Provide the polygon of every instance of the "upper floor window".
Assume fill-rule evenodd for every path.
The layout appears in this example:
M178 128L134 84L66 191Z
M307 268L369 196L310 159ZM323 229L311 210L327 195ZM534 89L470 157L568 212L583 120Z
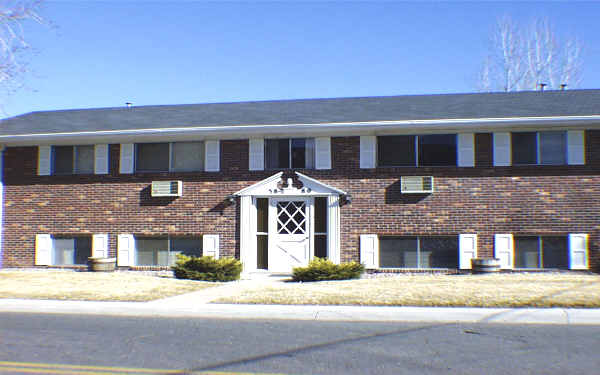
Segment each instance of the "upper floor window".
M315 167L315 143L314 138L286 138L282 139L265 139L265 165L267 169L285 169L290 168L307 169L311 169Z
M512 151L512 161L513 165L533 165L537 164L550 165L556 165L567 164L567 139L565 131L544 131L542 132L519 132L511 133Z
M81 146L52 146L52 174L90 174L94 173L94 145L83 145Z
M136 162L135 164L137 172L167 172L202 171L204 168L204 142L173 142L171 143L142 143L136 144Z
M457 166L457 138L455 134L434 134L432 135L415 135L381 136L377 136L377 166Z

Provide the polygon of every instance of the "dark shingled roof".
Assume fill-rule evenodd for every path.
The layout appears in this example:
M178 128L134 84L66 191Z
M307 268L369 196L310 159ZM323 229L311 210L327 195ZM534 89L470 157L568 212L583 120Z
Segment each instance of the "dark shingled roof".
M172 105L87 109L33 112L0 121L0 136L7 135L109 130L128 130L179 127L198 127L244 125L301 124L408 120L493 118L600 115L600 90L567 90L563 91L424 95L375 97L287 100L225 103Z

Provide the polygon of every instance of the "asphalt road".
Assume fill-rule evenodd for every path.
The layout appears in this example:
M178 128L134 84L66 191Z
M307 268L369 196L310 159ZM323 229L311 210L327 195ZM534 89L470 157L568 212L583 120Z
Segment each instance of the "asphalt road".
M218 320L174 318L151 318L1 313L0 318L0 374L113 374L118 373L141 374L159 374L168 372L160 369L183 370L185 374L254 372L264 374L548 374L596 374L600 372L600 326L394 323L363 323L296 321Z

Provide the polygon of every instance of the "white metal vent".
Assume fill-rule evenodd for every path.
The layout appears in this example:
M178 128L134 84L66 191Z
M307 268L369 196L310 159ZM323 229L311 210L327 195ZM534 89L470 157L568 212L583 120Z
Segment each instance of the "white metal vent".
M427 193L433 193L434 186L433 183L433 176L401 176L401 193L420 193L422 194Z
M182 196L182 181L153 181L151 188L151 197L175 197Z

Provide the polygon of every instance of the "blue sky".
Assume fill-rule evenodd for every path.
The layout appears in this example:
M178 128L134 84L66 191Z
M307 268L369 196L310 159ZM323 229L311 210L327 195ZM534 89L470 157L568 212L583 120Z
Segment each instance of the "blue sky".
M37 51L29 57L31 70L21 91L2 99L5 117L38 110L121 106L128 101L139 105L216 102L277 99L469 92L476 91L476 76L482 61L488 52L489 38L493 24L500 15L509 14L516 20L526 22L537 16L548 17L555 25L559 36L577 36L585 42L583 88L600 88L600 2L382 2L263 1L225 2L181 1L47 1L41 14L54 24L52 28L31 24L26 25L26 38Z

